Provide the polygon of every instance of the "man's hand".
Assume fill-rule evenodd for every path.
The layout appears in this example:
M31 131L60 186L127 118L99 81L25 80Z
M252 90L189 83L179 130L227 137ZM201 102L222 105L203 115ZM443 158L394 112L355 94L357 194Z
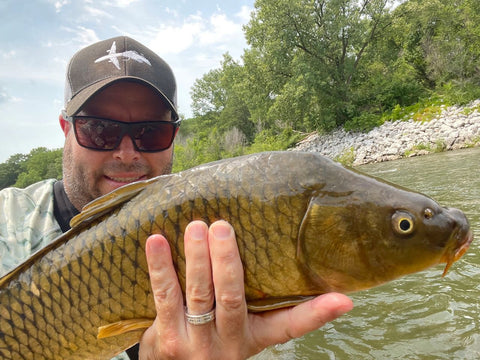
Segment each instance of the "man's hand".
M329 293L291 308L275 310L257 314L248 313L244 293L243 269L238 250L233 229L227 222L219 221L209 227L201 221L194 221L187 226L185 233L186 279L186 304L189 314L206 314L215 306L216 318L212 321L199 325L189 324L186 319L182 293L173 264L168 243L162 235L152 235L147 239L146 252L157 314L153 325L144 334L140 343L140 359L245 359L261 351L269 345L283 343L293 338L299 337L324 325L352 309L353 302L343 294Z

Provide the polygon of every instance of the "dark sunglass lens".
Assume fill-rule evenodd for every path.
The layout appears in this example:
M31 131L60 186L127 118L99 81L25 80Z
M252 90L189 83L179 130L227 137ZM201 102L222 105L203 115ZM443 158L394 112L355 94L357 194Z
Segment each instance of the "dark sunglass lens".
M75 120L75 125L77 140L79 144L88 148L103 150L112 150L118 145L118 141L122 134L122 127L118 123L102 119L90 118L80 118L80 117Z
M159 151L167 149L171 145L175 129L175 125L173 123L165 122L153 122L149 124L144 123L134 128L132 132L136 144L139 149L143 151Z

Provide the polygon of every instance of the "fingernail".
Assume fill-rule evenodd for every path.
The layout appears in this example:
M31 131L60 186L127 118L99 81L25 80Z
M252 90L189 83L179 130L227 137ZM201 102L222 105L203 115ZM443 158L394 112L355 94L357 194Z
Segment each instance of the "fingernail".
M147 247L148 252L152 255L156 255L164 252L165 250L162 243L158 238L161 235L153 235L149 237L149 238L146 245Z
M198 223L194 222L194 223L189 224L189 229L190 237L195 240L202 240L206 238L206 228L202 223Z
M226 239L231 237L232 232L232 228L227 222L223 221L216 222L218 223L213 224L212 229L213 234L217 239L222 240Z

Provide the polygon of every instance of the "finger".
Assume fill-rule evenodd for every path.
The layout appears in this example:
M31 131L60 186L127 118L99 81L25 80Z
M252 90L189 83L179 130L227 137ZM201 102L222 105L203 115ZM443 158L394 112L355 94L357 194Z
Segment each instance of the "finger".
M146 255L149 271L150 279L157 315L155 323L158 329L162 331L184 329L184 321L183 296L181 288L178 281L176 272L173 264L169 245L166 239L161 235L151 235L146 242ZM172 324L177 324L177 326L172 326Z
M186 264L186 301L189 314L203 314L211 311L214 305L214 293L212 281L211 268L208 241L208 227L203 221L193 221L186 227L184 240Z
M262 348L274 344L283 343L291 339L300 337L323 326L327 323L333 320L349 311L353 308L353 303L351 299L344 295L339 293L328 293L291 308L278 310L251 316L253 322L251 325L258 343Z
M240 330L246 324L247 318L247 311L245 299L244 288L243 266L240 258L233 228L226 221L217 221L210 226L209 233L209 240L210 252L212 260L212 269L216 303L218 333L226 337L232 338L243 334Z

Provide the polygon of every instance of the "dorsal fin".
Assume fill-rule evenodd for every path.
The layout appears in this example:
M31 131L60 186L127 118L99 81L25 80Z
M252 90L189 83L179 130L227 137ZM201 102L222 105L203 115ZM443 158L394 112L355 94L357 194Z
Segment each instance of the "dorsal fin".
M83 207L82 212L71 219L70 223L71 228L74 228L83 223L88 223L111 211L120 205L128 201L134 197L156 178L135 182L121 187L113 191L94 200Z

